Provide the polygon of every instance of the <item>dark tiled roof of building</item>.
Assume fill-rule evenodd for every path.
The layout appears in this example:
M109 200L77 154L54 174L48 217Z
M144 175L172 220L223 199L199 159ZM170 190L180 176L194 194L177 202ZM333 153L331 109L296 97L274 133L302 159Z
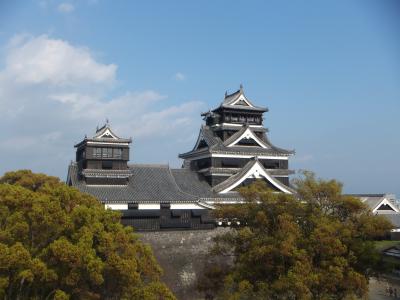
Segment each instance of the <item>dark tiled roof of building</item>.
M393 200L394 200L394 195L388 194L349 194L349 196L355 197L360 199L360 200L371 208L371 210L374 210L385 198L390 201Z
M111 129L107 121L105 125L100 128L97 128L95 135L91 138L89 138L85 136L84 140L76 144L75 147L79 147L87 142L96 143L128 143L128 144L132 142L132 139L122 138L118 137Z
M236 132L223 142L223 145L226 146L227 146L232 143L236 140L243 134L245 133L245 132L249 127L249 125L247 124L243 126Z
M257 161L255 160L250 160L239 172L234 175L230 177L226 180L215 186L213 188L214 191L218 192L222 191L227 188L233 184L248 172L254 165Z
M69 175L72 185L82 191L91 194L100 200L105 203L127 203L131 202L150 203L173 202L192 203L200 200L197 196L186 193L179 188L174 179L168 166L152 165L134 165L130 166L131 175L127 185L88 185L82 180L78 180L78 169L76 164L71 164L69 168Z
M214 174L218 174L223 175L230 176L235 174L241 170L241 168L232 168L212 167L207 167L196 172L198 172L205 175ZM286 176L294 174L295 172L294 170L284 169L266 169L270 175L275 176Z
M232 176L228 178L228 179L213 187L214 192L220 192L226 189L232 185L236 182L248 172L254 165L258 163L258 159L251 159L239 172ZM275 186L282 186L286 189L293 193L294 193L294 190L293 190L276 179L272 176L270 176L271 180ZM264 171L268 174L268 172L265 168L260 165Z
M130 176L131 176L131 172L129 169L123 170L114 170L96 169L85 169L81 172L85 177L89 177L114 178L126 178Z
M275 146L266 138L266 143L270 148L255 147L249 146L234 146L230 147L226 146L222 140L217 136L215 136L213 131L209 126L203 125L201 129L200 134L204 139L208 146L208 148L194 149L193 150L179 155L179 157L184 158L196 154L216 153L225 154L233 154L261 156L263 155L274 156L288 156L293 154L296 152L293 150L288 150L280 148ZM248 128L244 125L239 131L242 133ZM238 133L234 133L235 137L241 135Z
M200 203L204 200L218 202L223 201L229 198L229 201L242 201L239 194L227 196L214 193L208 183L203 180L199 174L188 169L171 169L166 165L148 165L136 164L130 165L128 170L131 174L126 185L87 185L84 180L79 179L78 169L77 164L73 163L69 166L68 175L71 185L83 192L88 193L94 196L104 203L108 204L117 203L161 203L165 202L178 203Z
M209 184L200 177L202 176L188 169L172 169L171 171L173 176L180 189L185 192L190 194L194 194L202 198L211 198L216 196L211 190L211 188Z
M400 228L400 214L398 213L393 213L389 214L380 214L380 215L385 217L386 218L393 224L395 228Z
M208 126L204 125L201 128L201 129L200 133L209 147L212 147L217 146L217 145L222 143L222 141L219 137L215 136L213 132Z
M174 177L176 182L182 191L193 194L199 197L200 201L208 201L217 202L226 201L239 202L243 200L241 196L237 193L225 194L220 194L213 192L209 184L197 173L188 169L170 169Z
M257 111L264 112L268 111L268 108L254 106L247 97L245 97L244 92L242 86L240 89L235 92L231 94L226 94L223 101L220 106L220 107L232 109L248 110L253 111ZM252 106L242 105L233 105L233 103L242 95L246 98L246 99L251 105ZM218 108L214 110L214 111L218 109Z
M222 103L220 107L230 109L238 109L242 110L255 111L264 112L268 111L268 109L263 107L256 107L237 105L230 105Z
M223 130L233 130L235 131L239 129L242 125L237 126L229 124L223 123L221 124L217 124L211 125L211 129L214 131ZM258 125L250 125L250 128L251 126L253 132L267 132L269 131L268 128L263 127Z

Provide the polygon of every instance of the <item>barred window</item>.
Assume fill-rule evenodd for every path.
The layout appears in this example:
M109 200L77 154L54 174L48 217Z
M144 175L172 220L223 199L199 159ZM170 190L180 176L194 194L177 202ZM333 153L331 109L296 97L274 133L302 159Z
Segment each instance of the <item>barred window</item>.
M112 148L102 148L102 157L105 158L111 158L112 156Z
M112 150L114 151L113 155L114 153L114 158L121 158L122 156L122 149L120 148L116 148Z
M101 148L93 148L93 157L101 157L101 152L102 154Z

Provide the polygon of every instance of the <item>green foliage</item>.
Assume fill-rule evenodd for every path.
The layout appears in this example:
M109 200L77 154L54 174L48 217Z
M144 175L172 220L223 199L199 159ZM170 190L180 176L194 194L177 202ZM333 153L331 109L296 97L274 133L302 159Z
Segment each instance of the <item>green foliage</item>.
M215 212L217 217L226 218L238 218L245 226L232 230L217 237L211 254L217 257L231 257L233 262L227 265L214 263L199 286L207 295L221 299L346 299L365 296L368 288L368 278L375 272L379 271L379 255L374 246L373 240L384 235L391 227L390 223L382 217L372 215L369 208L355 198L342 195L342 185L333 180L326 181L315 178L314 174L305 171L303 178L294 181L298 194L295 196L269 191L263 182L257 182L250 186L241 188L240 192L246 200L244 204L219 207Z
M56 178L24 170L5 174L0 180L0 298L7 299L155 299L174 299L173 295L160 280L161 271L149 247L141 243L131 229L119 224L120 214L106 209L94 198L62 183Z

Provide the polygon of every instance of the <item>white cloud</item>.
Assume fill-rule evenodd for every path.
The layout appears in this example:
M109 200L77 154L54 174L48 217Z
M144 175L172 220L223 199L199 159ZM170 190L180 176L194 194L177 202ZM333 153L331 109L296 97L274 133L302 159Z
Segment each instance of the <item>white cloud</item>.
M133 159L138 155L142 161L154 162L175 160L178 151L188 149L192 146L189 140L181 138L197 133L200 120L199 113L204 107L201 101L188 101L184 103L171 103L167 96L153 90L139 91L126 91L120 96L109 96L115 93L114 84L117 80L117 65L99 62L88 48L75 46L64 40L56 39L43 35L35 37L23 35L13 37L6 49L3 59L5 68L0 69L0 109L2 113L0 120L0 128L7 128L2 134L0 145L1 154L10 158L0 165L0 173L10 169L21 168L29 168L61 176L65 175L68 161L74 157L73 145L86 135L94 134L94 129L108 118L117 134L134 138ZM156 149L163 148L168 144L173 146L160 152ZM183 145L179 150L176 145Z
M14 80L22 84L40 84L63 85L67 86L80 85L83 83L112 83L115 79L117 66L113 64L106 65L96 62L89 50L84 47L74 47L65 41L57 39L51 39L45 35L34 37L25 35L14 37L9 44L8 49L8 54L5 61L6 66L4 72Z
M69 13L74 11L75 7L70 3L65 2L60 4L59 4L57 8L58 11L62 13Z
M179 72L178 72L174 75L174 79L178 81L182 81L186 79L186 77L183 73Z

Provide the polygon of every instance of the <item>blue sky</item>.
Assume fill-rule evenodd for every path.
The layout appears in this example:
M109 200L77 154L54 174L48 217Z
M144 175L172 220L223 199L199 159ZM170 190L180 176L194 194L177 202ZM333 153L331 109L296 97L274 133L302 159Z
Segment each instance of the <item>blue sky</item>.
M366 193L392 192L400 196L400 37L400 3L394 0L312 1L115 1L96 0L64 1L46 0L0 1L0 108L2 112L0 150L1 158L0 171L27 168L65 178L68 162L74 158L74 143L90 134L108 118L118 134L133 138L131 162L168 163L173 167L181 164L176 154L192 149L201 123L200 113L218 105L226 91L233 92L243 83L246 94L257 105L270 107L265 119L272 142L278 146L296 150L296 155L291 161L291 168L313 170L322 178L335 178L344 183L345 192Z

